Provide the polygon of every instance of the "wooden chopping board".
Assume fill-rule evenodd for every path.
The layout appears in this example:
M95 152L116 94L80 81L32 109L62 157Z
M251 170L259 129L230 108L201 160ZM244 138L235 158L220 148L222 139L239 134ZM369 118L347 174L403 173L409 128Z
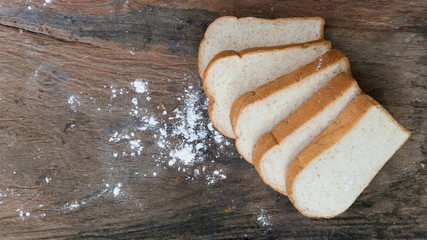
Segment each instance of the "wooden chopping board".
M307 238L322 239L420 239L426 237L426 140L427 128L426 5L425 1L378 2L310 1L129 1L34 0L30 1L0 1L0 239L78 238L139 239L214 239L218 238L259 239ZM285 197L271 189L260 180L254 168L239 156L232 140L222 136L208 123L207 103L196 66L198 46L208 25L216 18L225 15L271 18L299 16L322 16L326 21L325 38L350 58L352 73L364 92L374 97L405 127L413 133L410 140L393 156L348 211L333 219L312 219L302 216Z

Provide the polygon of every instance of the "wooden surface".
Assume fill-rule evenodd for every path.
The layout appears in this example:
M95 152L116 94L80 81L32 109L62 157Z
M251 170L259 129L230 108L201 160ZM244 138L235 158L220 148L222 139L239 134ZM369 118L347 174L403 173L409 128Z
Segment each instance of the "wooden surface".
M2 0L0 11L0 239L87 238L129 239L133 238L176 239L257 238L371 239L422 239L427 237L426 174L427 95L426 2L422 1L258 1L107 1L55 0L10 1ZM297 16L320 16L326 19L325 38L350 58L353 75L363 90L376 99L404 126L412 132L411 138L389 161L351 207L344 214L332 219L309 219L298 213L288 199L263 184L253 167L240 158L235 149L233 141L220 136L209 124L206 98L203 92L196 64L198 45L208 24L222 15L247 16L271 18ZM139 82L146 83L146 91L137 88Z

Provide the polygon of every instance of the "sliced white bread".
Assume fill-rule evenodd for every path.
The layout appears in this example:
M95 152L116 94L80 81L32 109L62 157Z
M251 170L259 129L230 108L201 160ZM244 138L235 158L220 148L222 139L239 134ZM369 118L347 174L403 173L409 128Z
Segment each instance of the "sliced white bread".
M339 115L333 123L329 126L308 146L292 161L287 171L286 180L286 186L290 199L298 210L303 214L310 217L323 217L327 218L335 216L345 211L356 199L382 167L410 136L410 132L405 129L394 120L392 116L373 99L365 95L360 95Z
M344 109L355 97L362 93L355 80L345 73L340 73L331 80L325 87L321 89L294 112L281 122L270 132L265 134L258 140L253 149L253 161L256 168L263 181L282 194L287 195L285 184L286 175L286 171L292 160L324 130Z
M286 74L306 64L311 62L331 49L331 45L329 41L320 40L315 42L300 44L289 46L262 48L254 50L244 50L239 53L232 51L223 52L215 57L211 62L207 68L203 80L203 87L209 99L209 115L212 122L219 131L226 136L231 138L235 137L230 121L230 112L233 102L242 94L248 91L252 91L257 87L278 77Z
M350 73L350 65L348 59L341 53L337 50L331 50L310 63L290 73L278 78L242 95L233 103L230 114L231 122L236 139L236 146L239 152L248 162L252 163L252 151L255 144L262 135L270 131L281 121L287 117L325 85L335 76L341 72Z
M199 48L198 63L200 76L202 77L207 66L214 56L225 50L229 50L240 51L249 48L285 45L313 41L323 39L323 34L324 20L319 17L293 18L266 19L254 18L250 17L246 18L239 18L231 16L225 16L217 19L209 25Z

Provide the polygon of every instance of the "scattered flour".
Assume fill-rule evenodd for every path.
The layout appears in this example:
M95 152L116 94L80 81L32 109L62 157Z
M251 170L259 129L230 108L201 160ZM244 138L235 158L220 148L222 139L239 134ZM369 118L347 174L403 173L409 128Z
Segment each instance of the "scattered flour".
M185 166L192 166L196 162L204 161L207 157L205 153L209 146L210 139L209 135L214 135L214 139L216 143L220 143L226 139L210 125L203 114L207 108L208 103L207 99L201 102L200 99L204 99L202 90L196 90L191 84L184 91L185 93L183 101L183 106L172 111L173 116L167 118L173 123L169 124L161 125L159 129L161 134L155 144L161 148L166 148L170 149L168 156L173 159L168 161L169 166L179 163ZM176 145L171 144L171 142L166 140L168 137L179 139L180 143ZM190 76L184 75L184 80L189 77ZM177 100L182 101L182 97L178 97ZM169 132L169 136L164 133Z
M142 140L137 139L139 140L133 140L129 141L130 147L132 150L136 150L138 154L139 155L140 155L143 148L144 147L140 145L141 141ZM135 153L133 152L132 152L131 155Z
M230 145L229 141L215 129L205 114L208 107L208 101L205 97L201 85L197 88L190 84L184 91L184 95L176 99L183 104L176 109L171 110L171 114L167 116L167 120L154 120L154 116L145 116L148 121L148 127L138 130L143 131L149 128L158 133L153 135L157 147L160 154L160 158L156 160L156 162L183 172L188 171L193 172L194 176L187 177L187 179L194 179L202 177L210 185L214 184L219 180L227 179L224 171L220 169L206 170L206 166L201 169L195 169L195 163L206 161L213 161L212 157L207 154L209 147L221 145L220 150L225 145ZM163 115L167 115L166 107L162 104L161 108ZM192 77L188 75L183 75L184 82ZM220 157L219 153L214 157ZM146 89L147 84L143 85Z
M127 133L123 133L119 134L117 131L110 137L109 141L112 142L118 142L124 139L130 139L130 137Z
M177 159L182 163L185 165L192 165L195 159L196 155L195 151L194 153L194 148L192 145L188 144L184 144L183 146L178 148L179 149L174 149L170 152L170 156L174 159L169 160L169 164L171 167L171 163L176 163L176 159Z
M22 206L21 208L16 209L16 211L19 215L21 219L21 220L25 220L25 217L30 217L31 213L29 212L25 212L22 210Z
M210 185L215 184L218 180L222 180L226 179L226 175L221 171L223 170L214 170L212 174L211 175L207 175L206 179L208 183L208 185Z
M265 228L270 228L272 225L270 221L270 217L266 212L264 209L260 209L260 212L257 218L257 223L261 226Z
M160 169L173 169L187 174L186 180L204 181L210 186L227 178L226 171L214 166L215 159L220 157L221 151L224 147L230 145L230 140L221 135L213 126L207 117L206 111L208 107L208 101L205 97L201 86L196 87L190 84L184 89L184 95L177 98L178 107L169 109L163 104L157 106L157 112L152 106L150 93L148 89L148 80L139 77L129 84L137 94L128 99L129 109L125 109L131 117L130 121L137 123L132 127L124 127L111 131L109 142L114 143L116 148L111 155L116 160L109 163L111 171L118 171L117 162L122 156L139 157L144 161L151 159L152 165ZM102 193L108 191L116 198L120 195L120 201L126 198L131 199L131 195L122 191L122 183L115 183L105 184L105 188ZM155 155L146 155L144 145L148 142L153 142L156 148ZM157 178L159 171L146 172L141 169L134 174L143 177L152 176ZM118 90L110 86L112 96L119 97ZM212 148L216 149L214 156L206 153ZM192 77L184 74L184 82ZM71 210L76 208L72 208L67 204L66 209ZM108 107L114 108L114 104Z
M132 103L136 106L138 106L138 102L137 98L133 97L135 98L132 98Z
M122 183L118 183L114 189L113 190L114 197L117 197L120 193L122 185Z
M19 208L20 209L16 209L16 211L19 215L21 217L21 221L22 220L26 219L24 218L24 214L23 210Z
M206 116L206 111L208 107L208 101L205 97L201 86L187 85L183 96L176 99L180 105L175 109L168 109L163 105L158 107L159 112L155 113L145 107L152 98L148 89L148 80L140 78L130 84L136 93L144 95L131 97L129 104L130 108L129 115L135 118L139 125L132 129L126 127L112 131L108 140L125 149L115 150L112 154L116 162L120 160L119 156L127 156L136 157L144 154L144 147L140 136L147 131L158 150L158 156L151 156L154 165L162 169L173 169L184 172L188 175L187 180L197 180L206 182L209 186L227 178L226 172L222 169L217 168L214 164L203 164L202 162L212 163L219 155L224 146L230 145L230 140L225 138L215 129ZM106 183L97 193L92 196L66 203L61 207L54 209L67 212L76 210L106 193L116 198L120 196L120 200L132 199L131 195L122 190L123 183ZM66 99L69 107L75 112L81 104L79 95L73 94ZM41 214L25 211L21 208L15 210L23 220L29 217L33 218L46 216L45 212ZM111 99L119 97L125 93L130 93L123 88L119 89L110 85ZM257 221L263 226L270 226L269 218L262 209ZM141 170L134 175L158 177L157 175L163 176L162 172L156 171L151 173ZM206 153L210 148L215 148L215 157ZM6 194L0 192L0 203L6 198ZM48 184L52 182L51 177L45 177L44 181ZM192 76L184 75L184 81ZM11 195L20 196L12 190ZM51 3L51 0L45 0L46 4ZM143 204L136 202L140 208ZM107 106L112 107L113 101ZM41 203L38 208L44 207ZM76 127L72 123L71 128ZM102 111L98 106L97 110ZM163 113L160 117L158 113ZM111 166L111 170L116 169Z
M71 95L68 99L68 103L71 109L75 112L76 112L76 110L77 106L81 106L81 104L79 100L79 96L77 95Z
M73 210L78 208L79 206L80 208L80 204L77 202L75 202L70 205L68 207L69 210Z
M117 94L117 89L112 86L110 86L110 87L112 94L111 99L114 98L118 97L117 96L116 92Z
M132 85L135 89L135 92L140 93L145 93L147 90L147 80L143 79L136 79L135 81L131 83L131 87Z

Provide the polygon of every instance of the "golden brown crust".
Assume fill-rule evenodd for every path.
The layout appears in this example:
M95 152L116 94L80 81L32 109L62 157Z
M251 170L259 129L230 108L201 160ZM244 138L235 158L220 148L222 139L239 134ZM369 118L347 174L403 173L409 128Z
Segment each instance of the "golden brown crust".
M274 50L278 50L287 48L291 48L296 46L303 49L312 46L312 44L315 44L327 42L328 43L330 48L331 48L331 43L328 41L321 39L320 40L316 40L302 43L298 43L282 45L273 46L261 47L255 47L244 49L240 51L239 50L239 55L242 56L246 54L249 54L263 52Z
M213 97L210 93L208 88L206 85L205 77L210 69L218 59L221 59L226 57L239 56L239 53L235 51L231 50L226 50L228 51L223 51L217 54L211 61L207 66L203 76L202 78L202 82L203 88L210 101L211 99L212 101Z
M230 119L233 130L235 133L235 127L237 123L238 118L237 118L242 106L244 106L243 103L246 102L255 102L259 100L259 99L253 91L250 91L245 93L240 96L233 102L230 113Z
M288 75L286 75L256 88L255 92L258 98L248 98L247 102L241 100L242 106L232 103L237 108L243 110L246 106L250 105L253 101L255 99L259 100L266 97L263 93L264 86L270 84L272 88L279 87L284 88L293 84L305 76L301 76L299 79L294 76L290 76L289 78L283 78ZM246 54L250 54L274 50L286 49L294 47L302 48L306 48L315 45L320 45L326 42L329 44L329 49L331 46L330 42L322 40L310 42L308 43L294 44L282 46L273 47L253 48L256 50L250 51L244 50L238 53L234 51L228 51L220 52L221 56L215 57L215 60L228 56L237 55L241 57ZM325 58L329 58L329 56L324 56L330 53L331 57L336 57L335 61L339 61L341 56L343 58L348 62L348 60L342 53L337 50L332 50L323 55ZM308 64L298 69L293 72L289 73L290 74L298 75L299 70L301 69L302 72L307 72L305 75L307 76L311 74L307 71L312 71L312 68L308 69ZM205 85L205 81L203 81L203 87L206 93L210 90ZM278 89L271 91L273 93L282 89ZM280 79L282 78L284 79L276 82L276 80ZM214 62L213 59L208 67ZM205 76L208 71L206 67ZM329 64L329 60L327 63L322 66ZM232 112L236 112L232 108ZM315 72L311 72L312 75ZM233 126L233 120L231 124ZM322 67L318 70L323 69ZM347 65L350 66L350 64ZM260 94L257 93L260 92Z
M219 60L221 60L227 57L237 57L242 58L244 55L249 54L257 54L261 52L274 51L285 49L296 48L306 48L315 45L319 45L328 44L330 49L332 44L328 41L324 40L316 40L318 41L314 41L306 43L286 45L281 46L271 47L253 48L256 50L249 51L243 50L240 52L238 52L231 50L222 51L215 56L207 66L206 68L202 79L204 91L210 100L213 96L209 93L209 89L206 85L206 80L205 82L206 77L214 64Z
M320 39L324 39L324 32L325 20L323 18L319 17L318 17L321 21L320 35Z
M295 204L293 197L293 184L299 173L305 169L310 163L314 159L342 139L347 133L351 131L367 112L372 107L376 106L378 104L371 101L365 94L357 96L330 125L317 137L315 141L305 148L290 164L286 176L286 187L289 199Z
M199 43L198 56L198 61L199 75L203 80L204 72L202 74L202 70L200 66L201 62L200 58L201 50L206 39L206 36L210 28L217 22L222 20L226 18L233 18L239 20L245 18L238 18L234 16L223 16L216 19L209 25L204 34L204 36L200 44ZM291 20L312 19L317 19L321 21L320 36L319 40L324 38L324 28L325 22L323 18L319 17L293 17L291 18L282 18L272 19L254 18L252 18L256 20L269 21L274 21ZM207 67L205 70L206 71Z
M267 97L298 82L302 79L314 74L317 72L329 67L331 65L337 63L341 61L346 61L348 67L347 72L350 72L350 65L347 57L338 50L334 49L326 53L318 58L312 62L293 71L285 75L263 85L255 89L255 93L262 99Z
M331 50L318 58L313 62L299 68L294 71L256 88L254 92L250 92L249 96L244 94L235 101L232 106L230 118L231 118L231 124L237 139L236 128L238 119L240 115L246 107L292 85L309 76L316 73L318 71L322 70L331 66L331 65L340 61L346 61L348 67L346 72L350 72L348 59L340 52L337 50ZM253 163L253 159L252 162L244 157L248 162ZM239 153L241 153L238 147L237 148ZM262 155L257 153L259 157Z
M276 145L280 145L283 140L303 125L305 124L335 101L337 97L341 96L348 89L353 85L357 86L357 91L361 94L361 90L357 85L357 82L345 73L341 73L330 80L330 81L325 87L321 89L297 110L281 122L270 132L264 135L274 138ZM275 145L271 145L270 142L263 142L269 139L266 137L263 139L259 139L253 149L253 162L259 174L264 181L265 182L261 169L261 158ZM281 191L272 186L276 190L284 194L283 191Z
M226 132L219 128L214 121L212 121L213 118L212 117L214 105L215 101L212 95L210 95L210 93L208 89L204 80L203 79L205 78L202 78L202 83L204 90L204 91L207 96L209 100L208 110L209 118L210 118L212 123L219 132L225 136L233 139L236 137L230 135ZM209 64L206 69L205 73L207 73L208 68L210 68L212 63L213 63L218 59L229 56L233 56L237 54L237 55L239 54L235 51L229 50L228 51L224 51L216 55Z
M276 191L281 193L286 196L287 196L287 194L274 186L272 186L266 181L264 176L261 170L261 162L259 161L265 153L275 146L279 145L275 137L270 133L272 132L269 132L260 137L260 138L254 146L253 151L253 164L259 175L264 182Z
M238 56L240 58L246 54L250 54L262 52L267 51L275 51L284 49L295 48L303 48L315 45L319 45L328 44L331 48L331 42L323 40L317 40L319 41L308 42L310 43L295 44L283 46L263 48L259 50L247 52L241 54L235 51L229 50L218 53L207 66L202 79L203 87L206 94L210 102L214 102L214 99L210 92L206 82L206 77L209 72L214 64L218 61L228 57L234 57ZM234 136L231 136L221 129L217 127L216 123L210 118L213 124L217 129L219 131L224 135L230 138L234 138ZM210 108L213 108L213 104L209 103ZM211 117L211 109L210 111L210 117Z
M266 52L274 50L278 50L294 48L300 48L302 49L310 47L314 45L320 45L327 44L330 50L332 47L331 42L326 40L320 39L321 40L317 40L308 42L292 44L283 45L266 47L259 47L244 49L240 51L239 52L239 56L241 57L247 54L254 54L262 52Z
M272 131L273 136L276 138L279 143L281 142L290 135L296 130L305 124L326 108L335 101L338 97L343 95L350 86L355 85L359 94L362 93L355 80L349 76L345 73L341 73L331 79L329 83L305 103L298 110L294 112L290 115L283 121L278 124Z
M402 143L399 148L410 138L410 132L402 126L396 122L394 118L376 101L372 97L363 94L357 97L338 117L316 140L301 152L299 156L292 161L288 169L286 177L286 187L288 191L288 197L300 213L308 217L321 218L329 218L337 216L346 210L346 209L334 215L328 216L324 216L308 215L297 206L293 197L293 185L299 173L301 173L314 159L339 141L350 131L351 131L369 109L373 107L379 108L387 114L392 121L401 129L408 134L407 138Z
M206 40L207 39L203 38L199 45L198 54L197 62L198 68L198 72L201 79L203 79L203 74L201 66L201 50L203 45Z
M336 214L328 216L311 215L307 214L294 203L294 199L290 197L289 198L294 205L294 206L302 215L313 218L332 218L341 214L351 207L351 205L344 209L340 212ZM406 141L410 138L410 132L406 129L396 122L397 125L409 135L407 137L397 149L401 148ZM375 101L376 105L378 103L371 97L367 95L364 95L374 101ZM377 105L376 107L379 107L385 110L381 105ZM386 112L394 121L394 118L386 111Z
M260 170L260 160L263 154L278 144L275 137L270 133L272 132L269 132L260 137L260 138L254 146L253 151L253 164L261 177L262 174Z
M246 101L242 101L242 99L238 99L240 104L233 104L234 109L232 109L234 121L232 121L233 129L234 130L238 118L242 111L248 106L259 100L266 98L273 94L290 86L311 75L316 73L318 70L322 70L337 62L342 61L346 61L348 67L347 72L350 72L348 59L340 52L337 50L331 50L317 59L313 62L306 65L294 71L276 79L263 85L262 85L255 89L255 95L251 98L246 98ZM322 63L323 64L319 65L320 59L322 59Z
M231 136L224 131L218 127L214 121L212 121L213 118L212 117L214 105L214 100L209 99L211 100L209 100L208 109L208 113L209 117L211 120L211 121L214 126L220 133L229 138L234 139L234 136Z

